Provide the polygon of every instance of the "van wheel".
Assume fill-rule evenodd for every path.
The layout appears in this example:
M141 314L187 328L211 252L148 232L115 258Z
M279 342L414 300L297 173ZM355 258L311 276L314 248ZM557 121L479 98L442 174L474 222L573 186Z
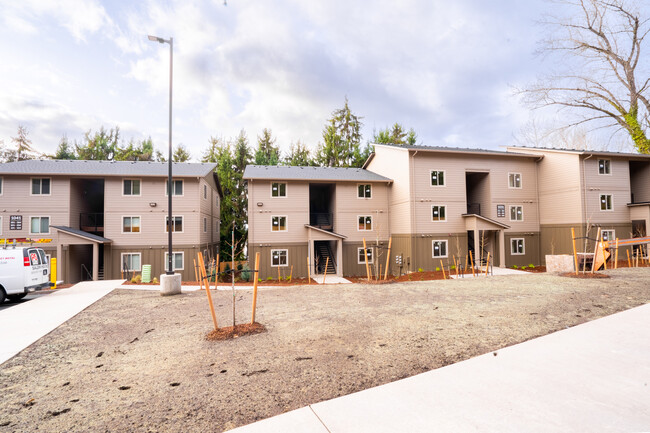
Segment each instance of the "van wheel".
M4 303L6 296L6 294L3 287L1 285L0 288L0 304Z
M22 294L8 295L7 297L9 300L14 302L24 298L27 294L28 293L20 293Z

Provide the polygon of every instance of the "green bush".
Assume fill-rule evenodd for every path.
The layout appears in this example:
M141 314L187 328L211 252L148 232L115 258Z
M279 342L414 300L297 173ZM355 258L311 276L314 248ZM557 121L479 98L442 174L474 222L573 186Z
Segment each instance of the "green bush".
M439 272L441 270L440 267L436 267L436 271Z
M238 269L239 271L243 270L244 266L240 263L238 263L237 267L237 271Z
M515 269L518 269L518 266L517 265L513 265L514 270Z
M450 268L450 270L455 270L456 268L455 264L454 266L453 264Z
M258 278L258 283L261 283L263 280L260 278Z
M272 281L273 279L274 278L269 276L267 279L267 281Z
M131 283L138 284L140 284L142 279L141 276L142 275L137 275L131 279Z
M423 269L422 268L418 268L418 272L423 272Z
M535 268L535 265L531 264L530 263L528 267L532 269Z
M243 265L241 271L242 271L240 275L241 275L241 280L248 282L251 281L252 277L252 273L248 265Z
M159 284L159 279L158 281L157 277L154 277L152 281L153 284L155 285Z

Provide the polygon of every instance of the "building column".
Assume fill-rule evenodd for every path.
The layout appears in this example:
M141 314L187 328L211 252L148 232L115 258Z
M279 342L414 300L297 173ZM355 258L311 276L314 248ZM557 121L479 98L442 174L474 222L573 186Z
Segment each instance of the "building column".
M342 269L343 265L342 254L342 240L338 238L337 243L337 276L342 277Z
M62 246L60 242L57 242L57 247L56 251L57 257L57 280L63 281L63 266L62 268L63 257Z
M503 268L506 266L505 263L505 234L503 229L498 231L498 234L500 262L499 267Z
M480 237L478 228L474 228L474 257L475 263L477 260L480 266L481 260L481 251L482 251L480 247Z
M93 262L92 267L93 265L92 275L93 281L98 281L99 256L99 252L98 243L94 242L93 243L93 253L92 257Z

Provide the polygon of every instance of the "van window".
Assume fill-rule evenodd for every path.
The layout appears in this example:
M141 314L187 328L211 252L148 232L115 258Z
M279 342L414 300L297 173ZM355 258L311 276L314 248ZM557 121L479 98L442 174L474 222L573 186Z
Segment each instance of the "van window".
M41 259L39 255L38 250L34 249L32 249L28 251L28 255L30 262L31 265L40 265L41 263Z
M38 251L41 259L41 263L44 264L48 264L49 262L45 254L44 250L40 249Z

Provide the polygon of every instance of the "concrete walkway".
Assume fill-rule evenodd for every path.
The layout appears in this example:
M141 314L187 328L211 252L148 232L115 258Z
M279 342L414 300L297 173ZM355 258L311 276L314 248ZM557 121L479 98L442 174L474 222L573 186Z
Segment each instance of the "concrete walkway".
M108 280L110 281L86 282L80 283L70 288L57 290L53 293L11 307L0 312L0 365L56 328L122 284L123 280Z
M327 275L326 277L323 275L312 275L312 277L311 278L319 284L351 284L351 282L343 277L339 277L334 275Z
M232 430L237 433L317 433L470 432L487 431L510 432L602 432L631 432L650 431L650 303L642 306L455 364L395 382L310 406Z

